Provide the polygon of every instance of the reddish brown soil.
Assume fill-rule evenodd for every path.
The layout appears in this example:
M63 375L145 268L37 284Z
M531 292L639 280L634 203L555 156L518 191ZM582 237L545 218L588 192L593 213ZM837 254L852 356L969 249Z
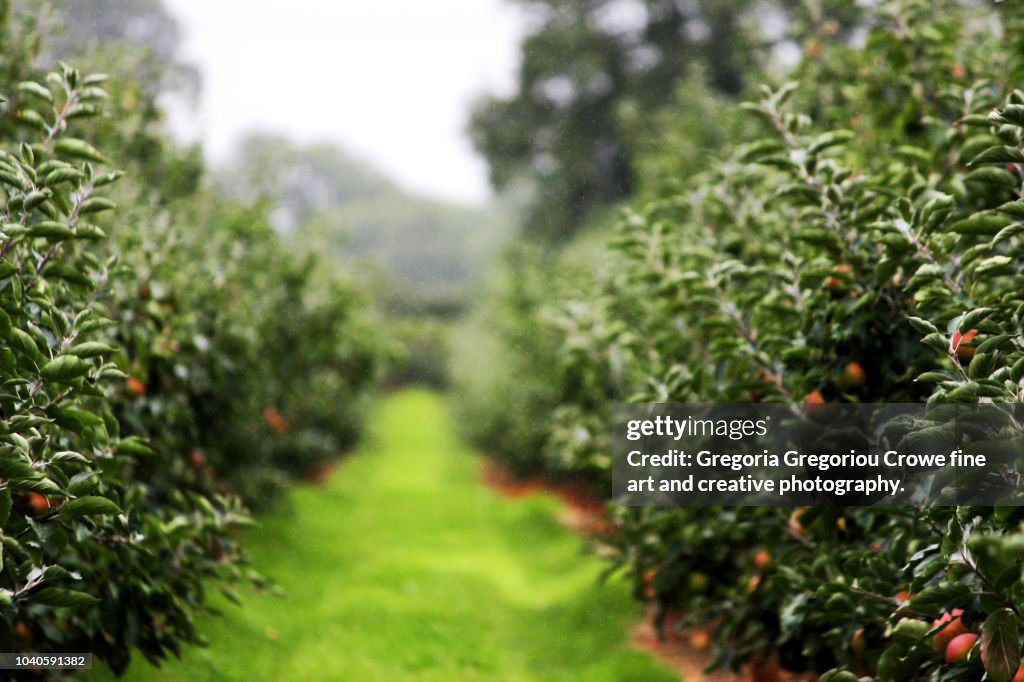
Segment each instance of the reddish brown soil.
M546 489L540 478L521 479L516 477L492 460L482 460L481 474L485 483L505 496L513 499L542 492Z
M605 519L605 502L590 493L570 484L555 484L545 481L541 477L518 478L492 460L484 460L482 464L481 475L486 484L503 495L514 499L533 494L548 493L557 496L564 504L558 516L559 522L574 531L588 536L603 535L613 531L612 527Z
M647 651L677 671L685 682L747 682L747 677L720 671L709 673L703 672L708 662L707 645L701 641L709 633L696 629L677 630L673 627L667 627L663 637L659 639L651 617L634 626L631 632L630 642L635 648Z

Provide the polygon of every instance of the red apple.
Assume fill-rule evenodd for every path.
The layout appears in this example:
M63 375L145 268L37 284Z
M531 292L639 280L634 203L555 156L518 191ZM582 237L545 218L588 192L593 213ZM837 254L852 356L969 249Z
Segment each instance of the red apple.
M831 291L839 291L843 284L843 278L833 275L829 275L825 281L825 286ZM852 274L853 270L851 266L847 264L839 264L832 268L832 273L842 273L846 275Z
M748 580L746 590L748 594L753 594L758 587L761 581L761 577L758 575L752 575Z
M134 396L141 396L145 394L146 390L145 384L142 381L135 377L129 376L126 380L126 385L128 392Z
M858 388L863 386L866 382L866 372L860 363L853 361L846 365L842 373L841 382L846 388Z
M953 609L951 612L945 613L931 624L933 628L944 624L943 629L936 633L933 640L935 646L938 652L942 653L946 650L950 641L955 637L961 634L968 632L961 619L963 609Z
M707 649L710 644L710 637L706 631L697 631L690 634L689 639L690 646L695 650L700 651Z
M978 638L977 634L971 633L964 633L956 636L949 642L945 652L945 660L949 663L954 663L964 661L975 644Z
M33 638L33 633L30 627L22 620L16 620L13 626L13 633L16 638L25 642L31 642Z

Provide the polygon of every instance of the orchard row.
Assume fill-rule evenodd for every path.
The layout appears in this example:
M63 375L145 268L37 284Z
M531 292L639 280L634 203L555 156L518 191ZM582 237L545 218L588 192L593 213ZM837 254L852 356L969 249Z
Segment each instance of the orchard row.
M509 276L493 285L490 307L477 314L474 343L458 355L461 423L475 426L469 434L511 469L588 483L598 495L610 490L612 406L621 401L706 404L737 402L1021 402L1024 397L1024 214L1024 10L1017 4L891 0L866 8L864 44L833 40L824 21L786 84L767 88L742 105L701 94L700 85L685 88L673 114L647 130L644 186L610 229L600 225L556 254L523 250L509 260ZM737 668L750 662L826 674L822 679L1018 680L1024 622L1024 512L1010 499L1006 506L909 508L611 508L611 532L599 539L602 554L632 579L637 599L647 602L664 627L691 624L711 628L714 665ZM699 165L678 151L682 142L703 146Z
M359 433L365 392L374 380L377 355L355 291L326 273L314 259L299 256L271 229L264 208L235 204L202 188L203 165L194 150L179 149L162 134L156 96L133 78L86 75L65 64L48 75L35 71L41 44L30 23L8 22L8 2L0 5L0 328L0 651L92 652L120 674L135 653L156 662L202 640L193 619L208 608L208 591L218 589L233 600L232 583L264 581L246 568L236 529L248 523L248 508L267 505L289 479L311 473L350 444ZM136 66L128 53L107 66L130 75Z

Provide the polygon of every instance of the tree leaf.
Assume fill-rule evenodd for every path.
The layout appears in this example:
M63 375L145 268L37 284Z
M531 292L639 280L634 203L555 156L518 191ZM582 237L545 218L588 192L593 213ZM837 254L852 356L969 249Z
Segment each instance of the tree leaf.
M96 149L93 146L82 140L73 138L60 138L54 144L54 150L59 153L69 156L99 163L108 163L108 160Z
M0 492L0 530L2 530L6 524L8 520L12 506L12 497L9 487L5 487Z
M83 375L87 373L91 366L91 364L80 358L75 355L69 354L65 354L47 363L43 368L41 372L43 378L49 381L62 382L66 382Z
M994 146L984 151L972 160L968 165L973 166L988 164L1024 163L1024 154L1017 147L1003 146Z
M41 84L31 81L19 82L15 87L19 92L35 96L50 104L54 104L54 97L51 91Z
M79 215L83 215L115 209L117 205L111 200L104 197L93 197L82 202L78 211Z
M1016 104L1011 104L1000 110L994 110L989 114L987 118L989 122L997 124L1006 124L1024 127L1024 106Z
M1020 664L1019 629L1016 617L1011 609L1005 608L991 614L986 620L982 628L981 643L981 655L985 670L989 677L997 682L1008 682L1014 674Z
M29 598L31 602L58 607L79 607L91 605L99 602L99 599L84 592L62 588L51 587L42 589L32 593Z
M66 503L60 510L59 515L65 517L103 515L121 514L121 509L112 501L105 497L93 496L86 496L77 498Z
M105 355L116 351L116 349L109 345L101 342L85 342L71 347L67 352L81 358L90 358Z
M115 447L115 452L121 454L143 456L151 456L156 453L146 444L136 437L127 437L119 441Z
M45 238L51 241L63 241L74 237L74 232L65 224L53 221L46 221L30 226L28 232L28 236L36 238Z

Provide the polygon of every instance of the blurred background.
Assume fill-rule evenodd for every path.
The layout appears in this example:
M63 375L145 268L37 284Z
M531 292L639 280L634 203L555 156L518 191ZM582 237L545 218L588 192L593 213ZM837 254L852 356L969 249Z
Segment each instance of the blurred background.
M410 0L385 4L299 0L291 3L181 0L13 0L14 11L40 16L47 36L38 62L83 59L138 80L152 100L158 126L208 162L206 182L233 199L266 201L273 228L299 249L327 254L366 287L395 347L388 382L421 381L441 387L450 380L450 330L486 293L527 279L524 269L568 245L578 233L607 231L609 210L634 194L644 173L664 175L657 152L644 146L669 123L661 111L675 106L675 126L687 116L702 126L680 132L675 165L683 171L723 138L728 123L702 119L714 100L738 98L761 76L788 68L798 59L805 34L827 14L835 35L856 41L857 3L838 1L813 8L795 0L717 2L661 0L445 0L427 5ZM488 359L466 357L463 375ZM479 345L480 322L462 347ZM588 237L575 240L586 253Z

